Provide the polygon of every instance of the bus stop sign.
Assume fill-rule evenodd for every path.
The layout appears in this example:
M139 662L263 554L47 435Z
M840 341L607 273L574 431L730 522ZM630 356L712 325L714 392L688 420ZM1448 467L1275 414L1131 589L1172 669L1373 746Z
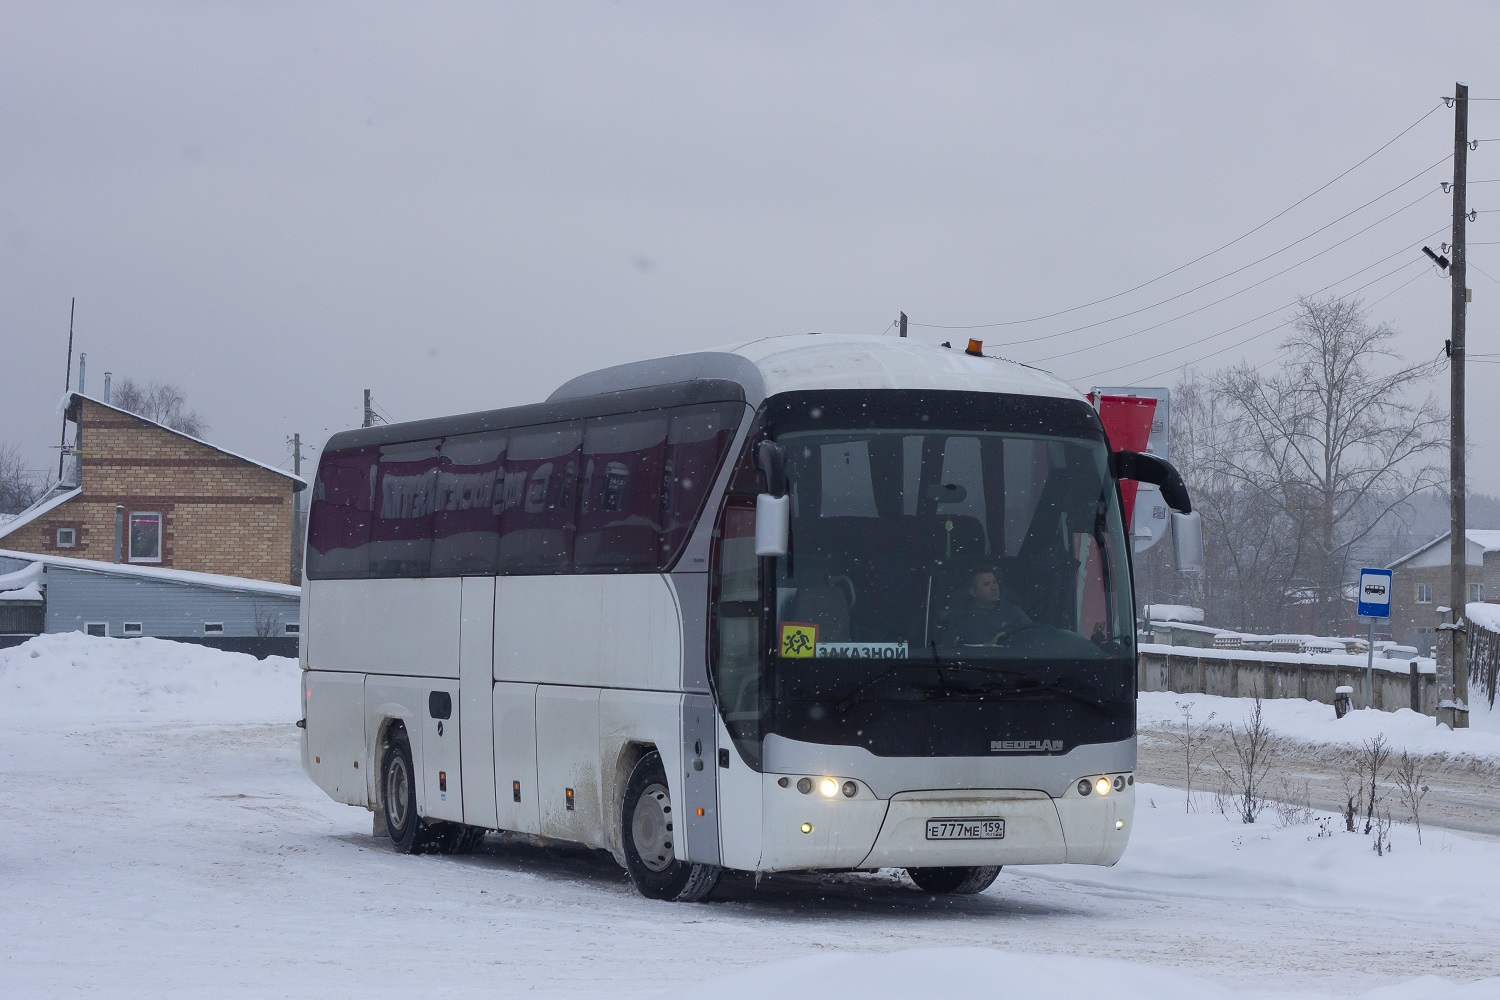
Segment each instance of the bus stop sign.
M1362 568L1360 572L1358 597L1357 599L1359 617L1378 618L1390 618L1392 571L1387 569Z

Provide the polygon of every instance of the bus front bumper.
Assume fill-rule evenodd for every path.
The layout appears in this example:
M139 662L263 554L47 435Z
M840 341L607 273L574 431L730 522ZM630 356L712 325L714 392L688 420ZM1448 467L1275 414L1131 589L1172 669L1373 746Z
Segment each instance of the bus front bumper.
M1105 794L1073 788L1056 799L1042 791L1018 789L948 789L904 791L880 800L860 781L853 796L797 792L797 776L764 775L761 871L901 867L931 867L1071 863L1111 865L1119 859L1129 840L1135 795L1130 774L1104 775L1110 786ZM782 776L789 779L787 787L778 784Z

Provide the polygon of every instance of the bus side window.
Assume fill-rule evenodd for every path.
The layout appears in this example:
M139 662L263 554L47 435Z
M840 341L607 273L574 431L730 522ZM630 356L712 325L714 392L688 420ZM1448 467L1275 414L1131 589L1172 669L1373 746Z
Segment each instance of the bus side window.
M574 564L581 570L653 570L657 564L657 544L662 519L661 484L669 423L667 413L660 411L589 419L586 423L583 446L583 469Z
M763 650L760 563L754 552L755 516L752 501L736 498L725 512L715 560L717 597L715 611L716 641L714 664L715 687L726 725L742 752L759 763L760 665Z
M718 403L683 407L673 411L660 484L662 515L662 529L659 541L658 565L663 570L671 567L701 514L706 497L725 454L746 411L745 404Z
M434 576L488 575L497 572L500 518L503 502L507 435L502 429L444 439L442 444L433 525L433 543L430 574Z
M435 504L439 453L437 439L380 446L369 549L369 572L372 577L421 577L429 574L433 509Z
M361 448L323 454L320 464L309 513L306 572L310 579L352 579L368 576L368 545L370 536L374 482L378 448Z
M498 545L499 572L537 573L568 572L572 566L577 500L581 470L582 421L567 421L512 430L506 458L504 509L500 516L501 533Z

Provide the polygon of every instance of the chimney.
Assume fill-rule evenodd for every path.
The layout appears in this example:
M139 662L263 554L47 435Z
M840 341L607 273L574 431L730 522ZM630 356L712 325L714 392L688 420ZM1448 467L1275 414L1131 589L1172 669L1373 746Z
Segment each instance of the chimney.
M104 378L103 402L107 404L111 403L111 386L112 372L105 371Z
M85 384L86 368L86 353L80 352L79 359L79 375L78 390L79 394L86 394Z

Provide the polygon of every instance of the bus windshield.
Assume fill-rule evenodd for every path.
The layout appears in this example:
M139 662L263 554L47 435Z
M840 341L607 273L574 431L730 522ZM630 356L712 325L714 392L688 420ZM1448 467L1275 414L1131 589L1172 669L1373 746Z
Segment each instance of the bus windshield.
M974 756L1032 742L1058 754L1080 744L1125 740L1134 732L1134 620L1126 539L1102 426L1085 400L957 391L833 390L784 394L768 401L762 415L763 432L783 447L792 505L788 553L761 565L768 572L757 586L756 563L738 555L753 532L748 509L731 505L724 520L718 628L717 690L729 729L746 754L771 735L808 743L855 745L884 756ZM760 614L767 627L759 670L750 651Z
M1009 661L1114 659L1130 655L1133 631L1121 519L1103 441L1047 435L936 428L929 425L896 428L795 430L782 434L792 492L791 551L777 566L775 608L780 660L827 659Z

